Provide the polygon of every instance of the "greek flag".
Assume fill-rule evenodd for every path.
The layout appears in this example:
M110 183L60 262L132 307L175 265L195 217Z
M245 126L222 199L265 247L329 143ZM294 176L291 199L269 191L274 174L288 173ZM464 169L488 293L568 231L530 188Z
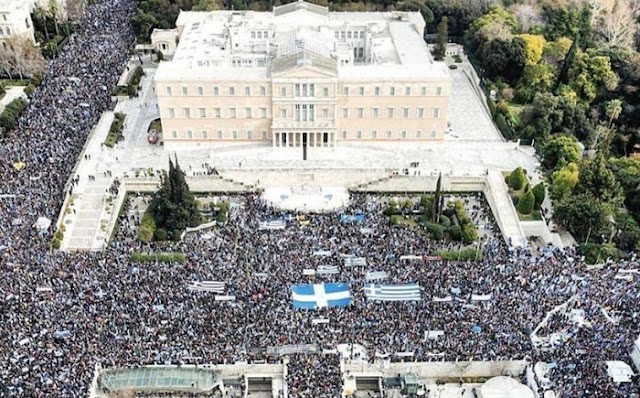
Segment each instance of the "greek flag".
M295 309L316 309L328 307L343 307L348 306L351 302L351 297L348 284L344 283L329 283L325 284L315 284L293 285L291 289L293 305Z
M281 219L276 219L278 220L272 220L259 222L259 230L272 230L285 229L286 225L286 221Z
M192 291L202 291L218 293L223 293L225 288L225 283L217 281L195 281L188 285L188 289Z
M369 284L364 287L366 297L370 300L379 301L414 301L421 300L421 295L420 286L416 284L388 285L376 284Z

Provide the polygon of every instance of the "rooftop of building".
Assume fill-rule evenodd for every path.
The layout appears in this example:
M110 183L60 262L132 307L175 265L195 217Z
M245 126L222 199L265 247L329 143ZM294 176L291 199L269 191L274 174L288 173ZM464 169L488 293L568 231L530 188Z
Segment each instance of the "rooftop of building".
M162 80L183 80L208 78L258 79L267 77L273 73L272 64L282 65L281 58L293 58L297 60L294 66L306 65L317 66L340 78L371 78L400 76L411 79L438 78L448 78L448 71L443 63L434 62L422 37L426 24L420 12L329 12L327 8L300 0L275 8L272 12L238 11L181 12L176 23L180 35L179 44L172 61L162 63L156 78Z

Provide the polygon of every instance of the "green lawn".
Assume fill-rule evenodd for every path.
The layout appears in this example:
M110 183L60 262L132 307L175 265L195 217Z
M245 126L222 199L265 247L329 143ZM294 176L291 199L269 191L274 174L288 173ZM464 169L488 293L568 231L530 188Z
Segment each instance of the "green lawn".
M2 79L1 78L0 83L4 85L4 87L17 86L26 86L29 84L29 80L11 79Z
M519 212L517 212L519 220L522 221L541 221L542 217L539 210L533 210L531 214L526 215L522 214Z

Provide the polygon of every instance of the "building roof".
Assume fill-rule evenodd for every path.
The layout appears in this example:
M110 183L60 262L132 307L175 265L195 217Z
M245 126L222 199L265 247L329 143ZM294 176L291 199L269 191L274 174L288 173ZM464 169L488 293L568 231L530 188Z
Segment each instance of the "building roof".
M124 390L143 391L182 391L199 392L210 391L217 385L220 380L220 374L214 370L199 368L190 368L154 366L148 367L113 369L106 370L99 376L99 385L101 389L105 389L111 392L115 392Z
M403 73L402 78L416 79L435 78L449 78L448 69L440 62L434 62L421 35L426 23L419 12L329 12L327 8L300 0L275 8L272 12L239 11L181 12L176 23L180 36L178 47L172 61L162 63L156 75L157 80L188 80L212 78L221 79L263 79L270 76L275 65L279 71L284 65L299 66L283 60L290 60L293 54L302 54L305 60L314 57L317 64L330 65L337 77L346 78L393 78L394 74Z
M504 376L497 376L499 377L494 377L485 382L480 389L481 395L482 398L534 398L534 394L532 390L526 386L520 383L512 378Z

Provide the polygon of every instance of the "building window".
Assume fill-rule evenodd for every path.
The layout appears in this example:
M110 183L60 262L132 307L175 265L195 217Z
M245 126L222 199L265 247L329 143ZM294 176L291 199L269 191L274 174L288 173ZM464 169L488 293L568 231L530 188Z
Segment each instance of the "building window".
M287 118L287 110L285 108L281 108L280 111L280 118L285 119Z
M358 130L357 133L357 139L362 139L362 131Z
M342 117L344 118L348 118L348 108L342 108Z
M417 130L416 133L416 139L420 139L422 134L422 131L421 130Z
M309 105L309 121L315 121L315 106L313 105Z
M375 130L374 129L371 133L371 138L373 139L377 139L377 131Z
M199 87L198 86L197 91L198 96L203 96L204 92L203 87Z
M347 131L342 131L342 139L345 140L347 139Z
M433 108L433 116L434 118L438 118L439 116L440 109L438 108Z
M172 138L176 139L177 137L177 132L176 130L172 130Z
M245 108L245 118L250 119L252 118L251 109L252 108Z
M217 130L217 136L219 140L223 139L223 135L222 130Z
M343 87L343 95L348 96L349 94L349 87Z
M393 96L395 95L395 87L391 86L393 87L390 87L390 95Z
M215 86L213 89L213 95L215 96L219 96L219 87Z
M380 87L375 87L374 92L375 92L375 96L379 96L381 91Z
M262 96L266 96L266 87L262 86L260 88L260 95Z
M358 118L363 118L364 116L364 108L358 108L357 110Z
M404 118L408 118L409 116L409 108L403 108L403 116Z
M421 94L422 96L426 96L427 89L425 89L427 88L423 86L421 89Z
M436 136L436 131L435 129L431 131L431 138L435 138Z
M321 112L322 112L321 114L323 119L327 119L328 117L328 110L327 108L323 108Z
M168 108L168 117L171 118L175 118L175 112L174 108Z
M412 95L411 94L411 87L406 87L405 91L405 95L408 96Z
M235 141L236 140L238 139L238 135L236 130L233 130L232 133L232 137Z
M297 104L294 107L294 117L295 121L300 121L301 119L301 105Z
M287 92L286 87L281 87L281 95L282 97L286 97L287 96Z
M407 132L406 130L402 130L401 134L401 138L404 139L408 138L407 137Z
M229 87L229 95L233 96L234 94L235 96L235 87Z
M328 97L329 95L329 91L328 87L324 87L323 89L323 93L324 97Z
M188 130L187 133L187 137L188 139L192 139L193 137L193 132L190 130Z
M436 95L440 96L442 92L442 87L437 87L436 91Z
M372 108L372 117L374 118L378 118L379 116L379 108Z
M261 118L267 118L267 108L260 108L261 110Z
M394 108L387 108L387 117L389 118L393 118L394 116Z
M262 132L262 140L267 140L267 132L268 131L264 130Z
M391 130L387 130L385 134L387 139L391 139L392 134Z
M205 130L204 129L201 133L202 135L202 139L206 139L204 140L208 139L208 132Z
M190 119L190 109L188 108L183 108L183 113L184 117L188 119L189 117Z
M417 117L419 118L423 118L424 116L424 108L417 108Z
M188 95L188 88L185 86L183 86L182 89L182 94L184 95Z
M315 84L309 84L309 96L311 97L315 97Z
M205 118L206 116L206 112L205 108L199 108L199 114L200 118Z
M347 38L350 39L352 38L352 31L347 31Z
M245 86L244 91L245 96L249 96L251 95L251 91L249 86Z
M230 118L236 118L236 109L234 108L230 108Z
M364 86L360 86L359 89L359 94L360 96L364 96L365 92L365 90Z
M214 108L214 117L217 118L221 118L221 109L219 108Z
M253 138L253 134L251 130L247 130L247 139L252 140Z
M168 86L166 86L165 90L167 95L170 96L172 95L172 87Z

